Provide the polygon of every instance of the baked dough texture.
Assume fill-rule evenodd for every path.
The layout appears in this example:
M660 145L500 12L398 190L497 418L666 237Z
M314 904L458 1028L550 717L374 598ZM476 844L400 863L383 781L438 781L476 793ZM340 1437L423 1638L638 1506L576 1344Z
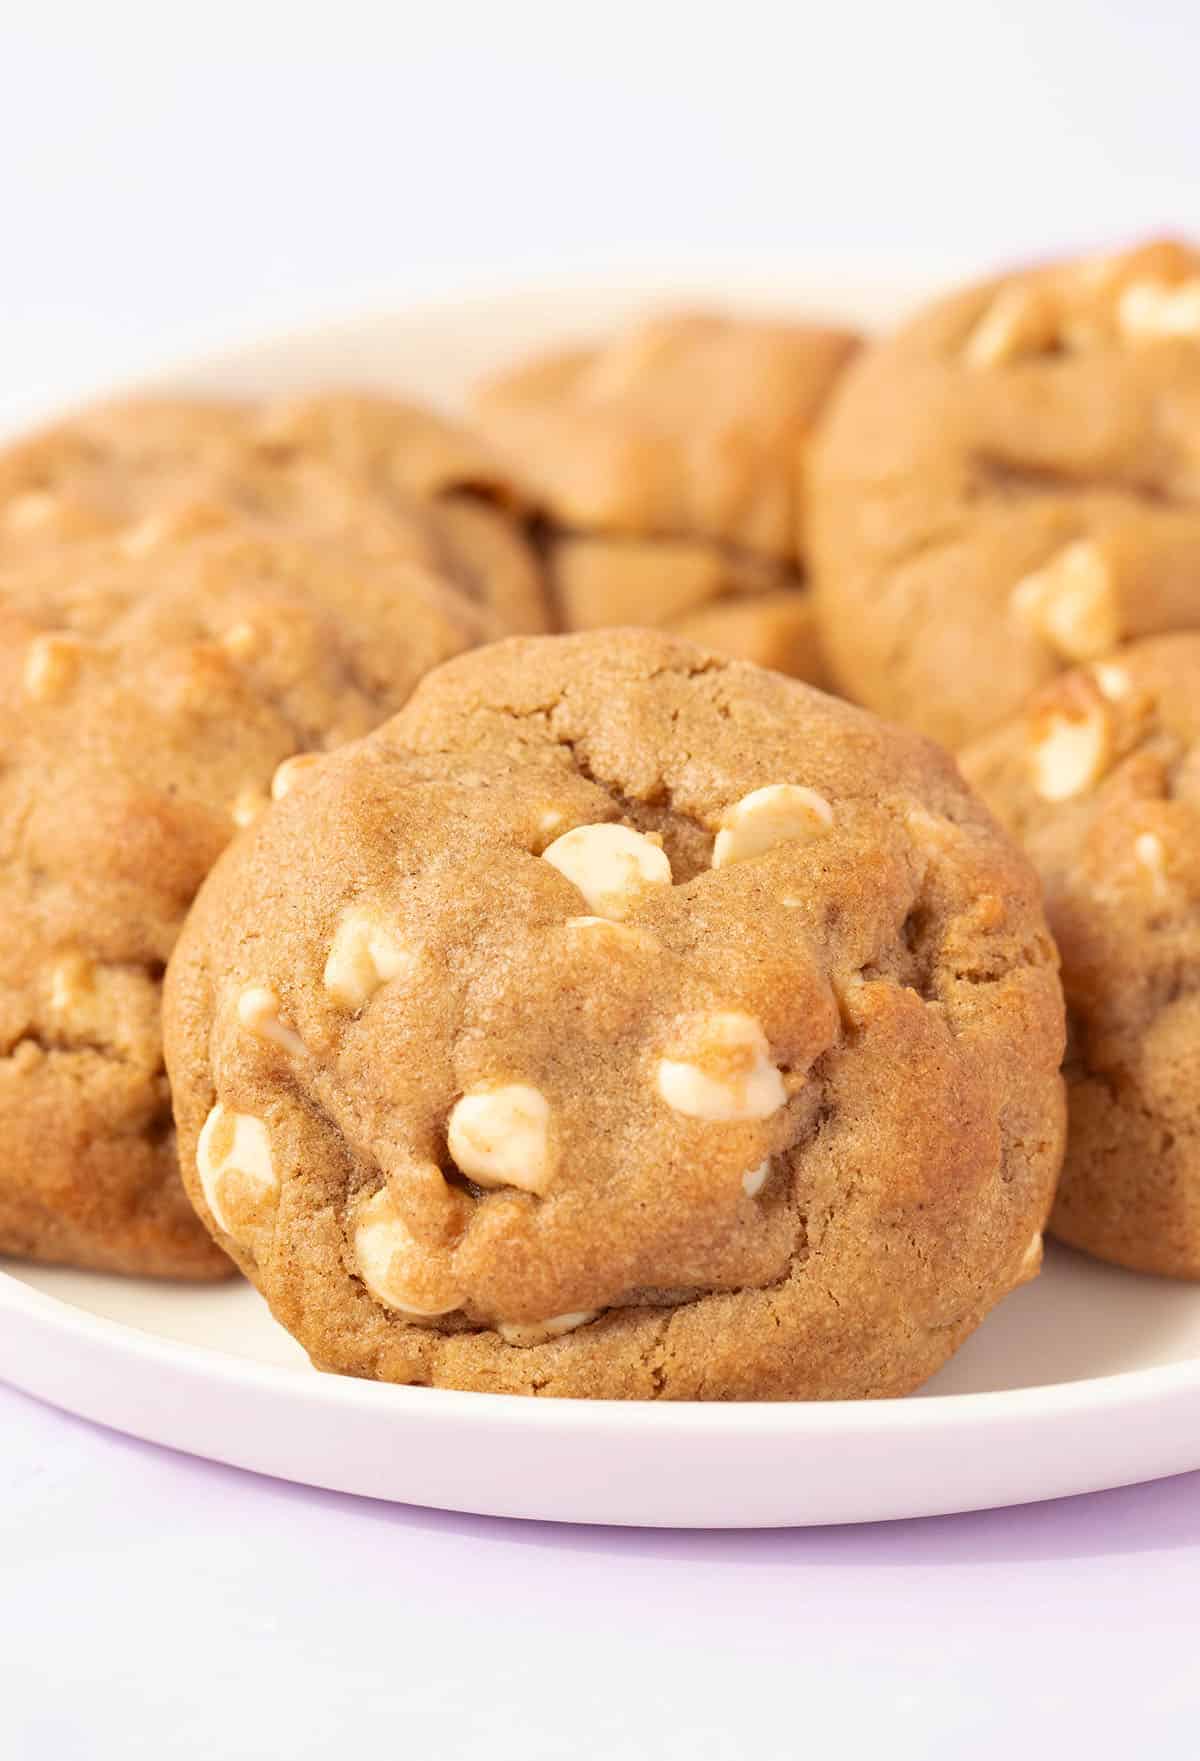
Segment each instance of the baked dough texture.
M1032 700L1025 714L963 753L964 769L1031 855L1044 880L1048 915L1061 952L1070 1025L1067 1063L1070 1139L1051 1228L1062 1240L1121 1266L1180 1277L1200 1278L1200 945L1196 909L1200 894L1200 635L1182 634L1138 642L1091 667L1061 676Z
M1063 669L1101 656L1120 641L1200 624L1200 252L1164 240L1116 255L1020 271L944 298L858 357L839 387L813 450L809 523L815 602L832 676L849 695L956 748L1018 713L1029 694Z
M904 1394L939 1367L1001 1297L1035 1270L1062 1146L1062 997L1034 874L937 747L802 685L654 632L621 630L504 642L442 666L384 728L318 762L219 862L201 891L166 976L165 1032L185 1181L200 1215L321 1368L397 1382L549 1395L689 1399L834 1398Z
M141 399L97 406L0 452L0 567L89 538L121 532L134 544L248 523L283 536L346 544L394 561L409 560L443 575L494 617L496 634L536 632L548 627L541 567L525 535L504 473L482 443L464 427L430 409L380 395L334 392L258 404L196 399Z
M0 1174L0 1253L129 1273L215 1278L230 1267L193 1216L180 1183L161 1044L160 999L163 968L199 881L226 843L302 771L305 754L362 734L398 708L423 672L480 637L480 616L458 594L410 564L260 533L229 531L195 539L92 539L30 555L0 573L0 1105L6 1135Z
M800 523L800 478L810 437L831 387L857 342L846 330L708 313L681 313L640 321L599 346L555 353L500 374L479 388L475 408L486 437L512 462L516 482L545 517L541 537L558 626L569 631L638 623L660 627L817 683L824 675L809 598L802 590L804 546Z

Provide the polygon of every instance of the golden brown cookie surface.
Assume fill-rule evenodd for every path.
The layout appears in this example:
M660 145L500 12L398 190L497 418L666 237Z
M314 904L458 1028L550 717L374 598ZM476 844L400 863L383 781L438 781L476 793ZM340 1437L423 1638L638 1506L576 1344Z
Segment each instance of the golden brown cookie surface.
M226 842L303 769L299 754L363 733L400 705L423 671L468 645L479 633L476 614L450 590L408 566L258 535L226 533L186 543L100 540L46 553L0 573L0 1101L6 1125L6 1152L0 1171L0 1252L148 1275L219 1276L229 1268L191 1213L179 1181L161 1045L161 973L195 889Z
M1200 253L1163 242L1110 258L1053 265L973 287L937 304L858 358L835 396L814 453L810 484L811 555L820 628L835 679L855 698L957 747L1018 712L1029 692L1066 667L1101 655L1118 641L1200 622Z
M497 377L480 389L477 405L484 432L510 460L521 486L549 520L544 549L560 626L571 631L635 622L667 628L810 679L819 677L810 607L799 589L803 550L798 489L808 440L824 401L856 341L846 332L809 325L705 314L675 314L635 324L603 346L550 356ZM789 616L781 608L784 593L793 596Z
M1195 908L1200 895L1200 635L1176 635L1139 642L1088 669L1064 675L1034 697L1025 716L988 736L963 754L965 771L1026 847L1045 882L1048 914L1060 947L1071 1028L1067 1070L1070 1130L1066 1160L1051 1227L1062 1239L1117 1264L1178 1276L1200 1277L1200 946Z
M396 561L409 560L445 575L495 617L497 633L540 631L547 621L541 568L508 504L501 469L467 429L431 410L383 396L343 392L257 405L198 400L144 399L87 410L0 453L0 566L103 534L124 533L132 545L245 523L290 536L351 545Z
M795 683L648 631L505 642L438 670L395 721L321 763L218 866L199 897L167 976L166 1037L186 1181L201 1214L322 1367L390 1380L576 1397L769 1398L900 1394L926 1378L1035 1262L1061 1148L1061 996L1032 873L934 747Z

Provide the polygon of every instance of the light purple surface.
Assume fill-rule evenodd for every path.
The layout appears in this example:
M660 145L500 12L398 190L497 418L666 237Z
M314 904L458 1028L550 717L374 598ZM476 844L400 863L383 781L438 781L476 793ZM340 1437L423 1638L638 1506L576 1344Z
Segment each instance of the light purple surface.
M1087 1755L1195 1756L1200 1692L1200 1475L1024 1509L854 1529L689 1534L557 1527L425 1512L291 1487L139 1444L0 1389L0 1752L28 1761L144 1757L402 1755L416 1761L634 1757L668 1761L881 1754L889 1760L1046 1754L1087 1737Z
M1135 8L1089 3L807 8L608 7L582 28L576 8L371 8L206 7L202 31L180 31L174 12L112 0L100 9L25 7L5 30L0 132L6 188L0 415L63 400L226 332L371 302L380 292L622 260L664 250L702 258L767 248L954 248L996 260L1195 220L1195 14L1179 0ZM347 1761L725 1760L886 1761L1197 1756L1200 1746L1200 1476L1010 1512L852 1530L694 1535L565 1529L442 1516L283 1486L136 1444L0 1389L0 1757L5 1761L348 1757Z

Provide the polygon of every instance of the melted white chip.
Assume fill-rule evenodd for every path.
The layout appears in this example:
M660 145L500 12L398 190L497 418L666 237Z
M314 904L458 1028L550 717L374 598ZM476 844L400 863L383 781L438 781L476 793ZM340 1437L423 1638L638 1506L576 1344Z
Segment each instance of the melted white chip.
M540 1322L526 1323L497 1322L494 1329L507 1344L518 1347L530 1347L560 1337L581 1327L596 1319L598 1311L579 1311L556 1316Z
M221 645L230 656L237 660L247 660L255 654L261 645L261 634L254 624L246 620L242 620L229 627L219 638Z
M388 1308L415 1318L429 1318L451 1312L462 1300L449 1269L439 1257L422 1248L405 1225L387 1188L382 1188L358 1212L353 1235L355 1259L360 1276L370 1293Z
M274 1169L266 1126L259 1118L229 1110L219 1103L210 1111L198 1139L196 1157L197 1170L208 1207L218 1226L228 1234L234 1234L226 1209L227 1195L223 1196L223 1190L232 1177L239 1176L264 1198L278 1191L278 1179Z
M255 822L268 805L267 797L260 790L250 785L240 790L231 807L231 817L237 826L244 829Z
M1150 878L1155 893L1161 897L1168 892L1168 880L1166 864L1166 851L1162 838L1155 833L1145 832L1135 837L1134 852L1136 860Z
M347 1010L356 1011L364 1006L381 986L407 974L415 963L415 956L395 931L366 909L354 906L343 913L333 939L323 973L324 986L333 999Z
M1128 673L1121 666L1111 663L1098 663L1092 670L1094 679L1103 696L1110 701L1117 702L1127 697L1132 689L1132 682Z
M1086 539L1068 544L1039 570L1026 576L1014 587L1010 601L1014 616L1063 658L1075 661L1090 660L1115 648L1121 637L1118 600L1110 567L1100 546Z
M602 917L592 916L581 916L567 919L564 928L569 931L602 937L613 943L620 943L630 947L644 947L651 948L660 946L656 938L643 929Z
M758 1196L766 1182L770 1169L770 1162L768 1158L754 1168L745 1173L742 1181L743 1189L747 1197L753 1198Z
M277 768L273 776L271 786L271 798L276 801L284 799L291 791L303 772L319 763L321 755L316 753L301 753L283 761Z
M69 692L78 676L83 645L77 637L65 634L43 634L32 639L26 652L23 674L23 682L26 693L31 699L41 702L57 701Z
M1031 733L1029 755L1035 791L1043 800L1054 802L1070 799L1083 793L1099 780L1106 770L1112 750L1111 727L1100 705L1086 711L1070 712L1055 710L1041 712Z
M481 1084L464 1094L451 1111L447 1127L448 1149L460 1171L486 1186L511 1186L537 1194L544 1193L556 1171L550 1145L551 1110L545 1096L531 1084Z
M607 822L575 827L549 844L542 856L576 887L596 915L620 920L651 890L672 885L672 873L666 853L651 837L623 825Z
M1039 1230L1032 1238L1024 1254L1018 1273L1017 1284L1027 1283L1036 1277L1041 1268L1043 1259L1043 1234Z
M718 868L757 856L781 844L810 841L828 830L833 822L833 810L826 799L805 785L775 783L750 792L727 811L714 841L712 867Z
M999 289L970 334L963 350L964 363L972 369L981 370L1004 364L1043 347L1051 340L1052 329L1047 304L1034 290L1017 281Z
M1118 306L1118 321L1121 332L1127 339L1136 343L1149 343L1172 338L1200 339L1200 276L1174 285L1159 280L1143 280L1130 283L1123 291Z
M673 1110L685 1116L712 1122L728 1122L764 1119L780 1109L787 1097L782 1075L770 1058L769 1045L758 1021L740 1012L722 1012L687 1020L685 1038L694 1049L689 1057L664 1057L658 1061L656 1077L659 1096Z
M256 1037L273 1044L293 1056L302 1056L306 1054L304 1043L295 1031L281 1022L279 997L267 986L252 986L242 991L237 1001L237 1013L240 1024Z

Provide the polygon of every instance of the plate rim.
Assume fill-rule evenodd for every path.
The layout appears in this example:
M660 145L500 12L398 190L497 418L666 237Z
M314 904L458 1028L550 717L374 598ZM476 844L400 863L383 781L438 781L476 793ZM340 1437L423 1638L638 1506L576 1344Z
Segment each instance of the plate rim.
M777 293L781 310L802 299L814 307L856 295L895 287L901 302L1003 269L985 253L921 247L903 254L885 249L801 245L793 248L749 247L731 258L708 252L681 257L657 251L605 257L602 263L577 256L569 267L534 261L514 273L489 265L461 265L415 282L385 277L365 283L350 303L338 298L278 302L276 322L258 314L246 321L231 317L190 327L188 333L152 350L129 372L85 378L72 393L20 400L0 420L0 443L74 414L91 403L154 394L266 352L297 348L401 320L415 326L444 320L451 308L468 323L476 313L553 297L611 299L624 295L669 301L747 299L766 311ZM833 309L824 316L836 323Z
M0 1265L0 1316L12 1323L13 1350L0 1338L0 1380L117 1430L176 1447L156 1426L104 1417L86 1402L45 1392L47 1377L25 1376L21 1333L41 1346L101 1352L107 1362L175 1375L238 1395L264 1394L299 1406L410 1420L435 1418L439 1429L498 1427L508 1438L679 1437L738 1439L749 1444L928 1436L966 1431L973 1440L1010 1436L1030 1425L1061 1425L1083 1417L1200 1414L1200 1353L1168 1363L1031 1386L884 1400L727 1402L571 1399L389 1384L237 1355L214 1345L172 1338L37 1288ZM658 258L505 277L498 272L446 280L441 292L383 287L361 306L285 312L277 325L232 326L148 362L135 376L79 390L78 398L149 395L253 369L255 358L328 346L363 333L384 336L389 325L445 324L450 315L469 327L501 305L510 310L563 294L576 305L620 297L753 300L761 310L776 298L781 309L805 299L814 312L847 288L847 302L895 293L897 305L973 272L969 259L951 253L816 251L740 251L735 260ZM18 409L13 427L52 421L79 405L55 400L34 416ZM241 1465L230 1456L196 1448L188 1452Z
M765 1401L699 1401L584 1399L397 1384L242 1357L213 1346L169 1338L92 1311L26 1284L20 1276L0 1268L0 1312L8 1310L32 1323L40 1332L61 1334L161 1367L185 1365L192 1372L236 1384L246 1392L290 1385L302 1399L306 1390L320 1401L371 1411L388 1407L415 1414L436 1396L440 1417L466 1421L486 1417L522 1426L609 1428L615 1418L636 1414L636 1426L709 1428L714 1424L788 1437L834 1429L934 1429L947 1422L965 1422L984 1429L1032 1420L1049 1411L1056 1417L1172 1401L1200 1393L1200 1355L1162 1365L1028 1387L884 1399Z

